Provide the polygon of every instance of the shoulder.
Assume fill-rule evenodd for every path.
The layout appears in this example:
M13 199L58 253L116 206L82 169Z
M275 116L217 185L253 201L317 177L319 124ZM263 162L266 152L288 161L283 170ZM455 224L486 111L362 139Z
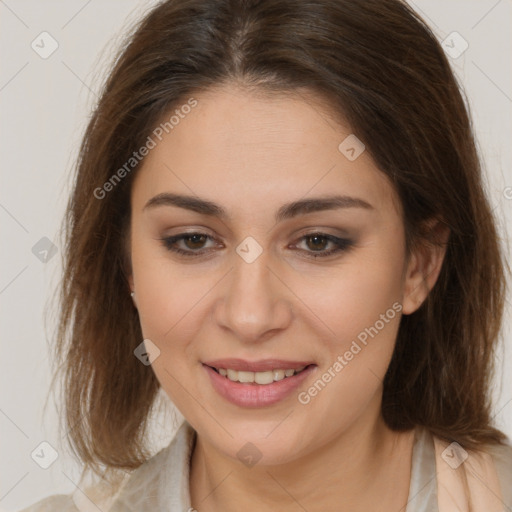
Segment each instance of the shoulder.
M503 501L508 507L512 507L512 445L509 439L505 444L500 444L486 445L485 450L490 456L492 458L500 484L503 497Z
M52 495L41 500L20 511L21 512L80 512L73 500L72 495L66 495L60 494L58 495Z
M84 512L101 510L107 511L120 492L124 484L129 477L128 473L120 481L116 488L102 481L96 481L87 485L80 482L75 492L68 494L59 494L48 496L41 500L18 512Z
M131 473L127 473L119 485L113 491L111 487L99 481L85 487L79 485L83 492L79 491L69 494L62 494L49 496L18 512L82 512L90 510L114 511L121 510L146 510L142 505L143 501L147 503L150 495L152 499L163 499L162 492L172 492L172 499L176 499L188 501L188 494L183 492L188 490L188 468L189 458L195 437L195 432L186 421L178 430L169 445L163 448Z
M485 444L474 450L465 450L455 442L449 443L434 436L439 505L446 505L446 510L455 509L455 505L459 507L467 501L477 503L487 510L499 510L504 504L508 508L512 507L512 447L508 438L503 444ZM440 506L440 511L445 509Z
M194 430L186 420L178 430L172 442L134 472L109 510L115 512L157 510L186 510L190 509L189 476L190 458L195 442L196 435Z

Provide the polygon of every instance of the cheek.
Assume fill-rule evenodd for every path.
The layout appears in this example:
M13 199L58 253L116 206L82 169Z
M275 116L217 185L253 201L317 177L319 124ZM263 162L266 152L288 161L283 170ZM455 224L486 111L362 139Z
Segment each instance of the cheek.
M401 252L388 245L384 251L382 244L379 248L347 261L347 265L339 272L338 277L330 280L328 287L318 288L316 296L311 299L315 306L314 311L323 324L328 326L330 334L326 337L321 349L323 353L323 367L318 370L318 378L328 382L326 386L330 390L321 392L322 398L316 401L315 408L328 407L329 403L346 411L357 409L376 392L383 379L392 356L401 316L401 306L402 275L404 260Z
M190 415L190 396L185 389L190 389L190 369L197 361L191 349L191 343L201 323L201 298L205 295L204 280L192 275L192 270L184 270L182 265L170 264L165 254L151 246L141 244L133 247L132 256L133 272L137 297L137 306L143 337L150 340L158 347L159 355L152 363L151 368L164 390L180 411L187 411Z
M173 332L201 297L201 288L194 280L187 276L182 266L169 264L169 259L163 250L155 244L154 240L144 240L134 235L132 249L132 264L137 301L137 307L143 334L145 338L154 339L162 350L163 341L171 336Z
M337 276L333 275L328 282L328 287L318 290L316 304L319 317L336 333L344 333L340 338L343 344L356 338L362 332L378 323L379 330L388 331L387 326L393 324L398 311L401 307L402 291L402 276L404 260L400 252L388 247L384 250L375 246L374 250L359 254L347 261L347 265L341 268ZM382 330L382 321L386 327Z

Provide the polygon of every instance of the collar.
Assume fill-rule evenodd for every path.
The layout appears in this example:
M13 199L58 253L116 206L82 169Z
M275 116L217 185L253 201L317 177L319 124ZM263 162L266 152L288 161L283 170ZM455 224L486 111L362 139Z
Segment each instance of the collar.
M192 510L189 485L190 461L197 435L191 425L185 420L179 428L170 444L134 471L123 485L108 512L148 512L156 510L164 512L184 512ZM406 512L438 512L437 495L436 463L432 436L426 428L415 427L410 486Z

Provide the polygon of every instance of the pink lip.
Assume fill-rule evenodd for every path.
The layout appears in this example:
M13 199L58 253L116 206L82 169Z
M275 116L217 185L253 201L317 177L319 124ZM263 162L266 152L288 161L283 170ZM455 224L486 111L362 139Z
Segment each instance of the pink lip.
M282 400L291 394L318 366L311 364L298 374L266 385L260 385L252 383L244 383L234 382L216 372L213 368L206 364L203 365L211 380L214 389L223 397L230 402L240 407L253 408L257 408L272 405ZM285 369L294 367L276 365L273 361L270 368L277 369ZM220 368L226 368L237 369L230 364L225 366L219 365ZM263 362L258 362L260 369ZM246 370L249 371L266 371L264 370ZM304 365L296 365L299 367Z
M311 361L294 361L275 359L268 359L251 362L242 359L232 358L227 358L204 362L205 365L219 369L220 368L246 371L259 372L268 371L276 369L297 369L314 363Z

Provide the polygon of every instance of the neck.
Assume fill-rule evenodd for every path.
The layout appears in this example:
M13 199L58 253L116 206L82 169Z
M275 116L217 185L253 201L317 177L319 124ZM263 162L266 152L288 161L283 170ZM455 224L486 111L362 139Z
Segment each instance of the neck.
M378 408L371 421L366 415L326 444L308 455L280 465L246 467L238 461L225 456L198 436L191 460L190 487L192 506L202 512L223 511L237 510L265 512L278 509L284 512L300 510L331 510L357 512L371 510L405 510L408 497L414 431L399 433L391 431L384 423Z

